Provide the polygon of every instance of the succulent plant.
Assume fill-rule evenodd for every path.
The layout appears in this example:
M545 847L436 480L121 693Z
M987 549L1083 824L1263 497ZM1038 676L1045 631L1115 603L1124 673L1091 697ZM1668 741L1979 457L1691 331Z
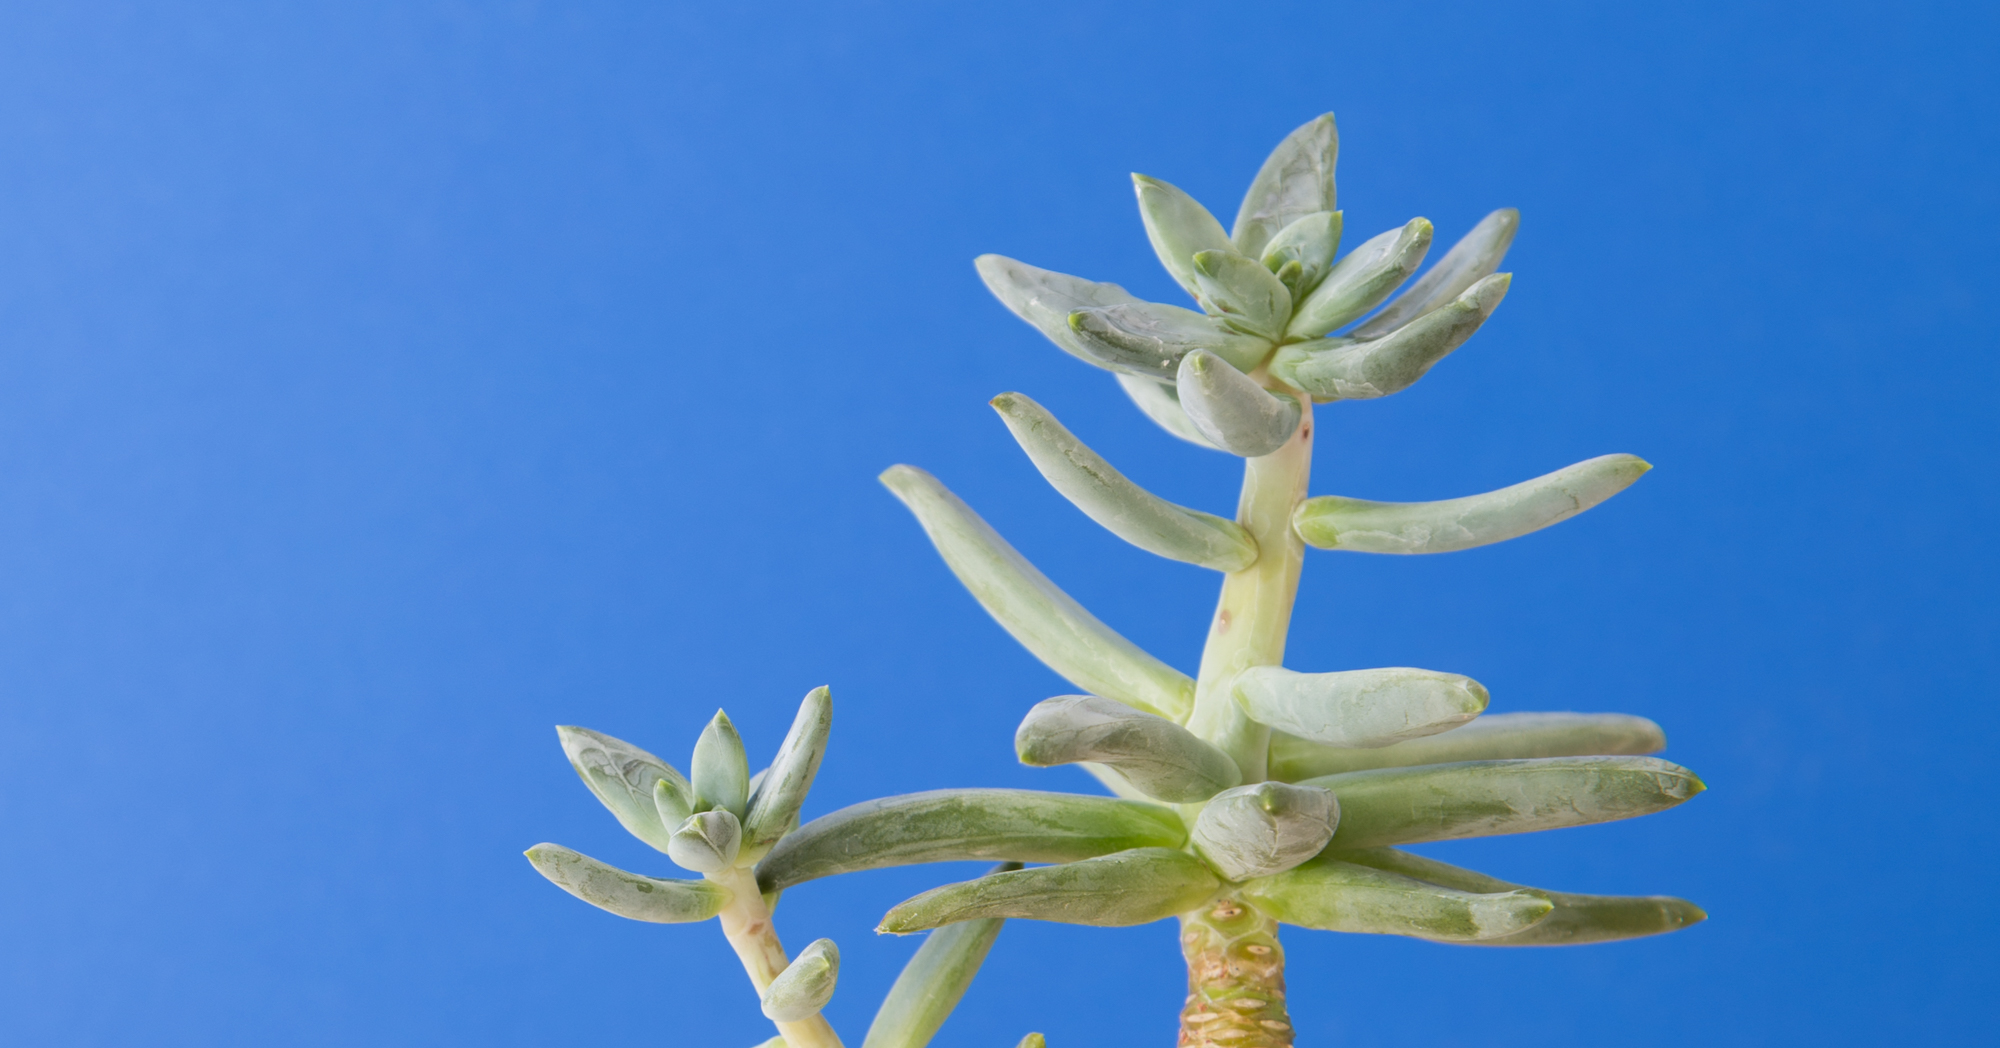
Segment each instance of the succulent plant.
M839 954L824 938L789 962L770 925L776 894L819 877L913 863L984 860L1002 863L986 876L929 890L890 909L878 931L929 934L884 1002L864 1048L922 1048L945 1020L1007 918L1111 927L1178 919L1190 990L1180 1017L1181 1046L1290 1046L1280 926L1497 946L1579 945L1670 932L1703 920L1702 910L1678 898L1583 895L1525 887L1400 850L1401 845L1584 825L1664 811L1704 789L1692 772L1654 757L1665 738L1653 721L1620 714L1488 712L1488 690L1458 673L1399 667L1304 673L1282 665L1304 547L1386 554L1447 553L1507 540L1567 519L1621 491L1651 467L1632 455L1606 455L1501 490L1441 502L1391 503L1307 494L1315 405L1403 391L1471 336L1504 298L1511 276L1497 271L1519 221L1512 209L1491 213L1393 301L1427 254L1432 225L1421 217L1339 254L1343 218L1335 206L1336 125L1327 114L1288 135L1259 170L1230 230L1174 185L1134 175L1141 215L1156 254L1201 309L1141 301L1121 289L988 254L976 268L1005 306L1074 356L1112 373L1144 414L1182 440L1245 458L1245 480L1234 520L1172 504L1137 487L1024 394L1004 393L991 404L1047 481L1095 522L1142 550L1223 572L1223 585L1197 675L1191 678L1119 635L1070 598L932 475L903 464L882 474L968 591L1025 647L1082 691L1034 704L1015 733L1017 755L1029 766L1081 765L1113 796L1002 789L947 789L868 801L799 825L799 809L825 746L831 711L826 688L812 692L771 768L753 780L731 722L719 712L696 744L689 778L637 748L582 729L561 728L564 747L585 782L628 829L703 879L661 880L620 871L551 844L528 852L539 871L577 896L624 917L672 924L718 916L788 1048L825 1048L841 1043L818 1011L834 991Z

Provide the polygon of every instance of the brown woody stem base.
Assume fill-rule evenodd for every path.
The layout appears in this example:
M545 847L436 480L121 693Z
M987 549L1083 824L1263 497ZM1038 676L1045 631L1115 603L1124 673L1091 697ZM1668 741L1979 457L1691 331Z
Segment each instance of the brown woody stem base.
M1181 916L1181 942L1189 973L1189 995L1182 1012L1178 1045L1185 1048L1291 1048L1294 1034L1286 1010L1283 951L1277 936L1278 924L1238 900L1225 896L1201 910Z

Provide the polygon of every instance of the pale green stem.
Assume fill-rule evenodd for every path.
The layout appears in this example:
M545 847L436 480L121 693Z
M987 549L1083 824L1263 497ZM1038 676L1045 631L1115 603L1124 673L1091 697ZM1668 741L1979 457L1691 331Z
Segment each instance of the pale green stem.
M760 995L790 963L772 925L771 916L750 869L733 867L720 873L706 875L708 879L729 888L734 896L719 915L722 929ZM788 1048L842 1048L842 1043L822 1014L817 1014L804 1021L774 1023Z
M1303 408L1299 429L1288 443L1272 454L1247 460L1237 520L1258 543L1258 559L1247 569L1227 574L1200 664L1194 708L1186 727L1225 751L1237 762L1246 784L1266 779L1269 730L1247 718L1230 693L1230 682L1243 668L1281 665L1305 547L1291 526L1293 510L1306 498L1312 451L1312 414L1310 402L1301 397Z

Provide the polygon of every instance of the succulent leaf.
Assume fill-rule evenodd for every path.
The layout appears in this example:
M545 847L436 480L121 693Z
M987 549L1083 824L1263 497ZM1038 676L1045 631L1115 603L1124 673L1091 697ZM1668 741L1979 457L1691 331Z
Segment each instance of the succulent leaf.
M1189 837L1202 856L1229 881L1240 881L1272 875L1291 869L1319 854L1333 836L1341 816L1339 805L1333 793L1321 788L1268 781L1229 790L1211 799L1199 812Z
M1297 307L1284 335L1290 338L1315 338L1336 329L1367 313L1401 285L1420 265L1432 239L1432 225L1426 218L1416 218L1397 230L1391 230L1370 239L1339 260Z
M1203 436L1181 406L1174 384L1120 373L1115 376L1130 399L1147 417L1171 434L1185 441L1210 450L1221 450Z
M1375 770L1316 777L1298 783L1331 789L1339 799L1342 817L1331 847L1337 850L1559 829L1641 816L1674 807L1706 788L1685 768L1656 758L1613 756L1486 761Z
M814 820L782 839L757 867L759 885L767 893L821 877L892 866L942 861L999 860L1026 862L1067 862L1135 848L1181 846L1187 833L1173 809L1128 800L1060 793L1004 789L953 789L917 793L862 802Z
M1004 923L1003 919L991 918L949 924L930 933L889 990L869 1029L862 1048L924 1048L936 1034L972 982ZM1019 864L1004 864L990 872L997 873L1019 869Z
M740 820L746 810L749 787L749 769L742 741L725 712L719 709L698 738L691 761L690 773L695 794L696 808L702 810L719 809L728 811Z
M773 762L753 789L744 823L743 850L754 858L797 824L801 806L811 786L826 749L832 714L829 688L823 686L808 692Z
M1581 945L1643 937L1680 930L1707 919L1703 909L1685 900L1664 896L1628 897L1578 894L1527 888L1448 864L1387 847L1340 854L1342 860L1463 891L1489 893L1524 889L1546 897L1555 905L1549 916L1522 932L1478 941L1479 946L1546 946Z
M1016 1048L1046 1048L1046 1042L1043 1034L1037 1032L1026 1035L1018 1044Z
M1266 340L1273 340L1281 336L1291 315L1292 301L1290 290L1272 271L1259 262L1228 251L1201 251L1193 257L1201 302L1231 327ZM1251 366L1261 361L1261 352Z
M1067 352L1095 366L1106 367L1079 338L1068 323L1069 314L1082 309L1141 302L1116 284L1096 282L1035 267L1003 256L988 254L975 259L975 266L986 286L1006 307Z
M1004 873L932 889L890 909L877 931L905 934L968 919L1006 917L1110 927L1144 924L1190 910L1210 898L1222 884L1204 863L1183 851L1152 846L1089 859Z
M1172 382L1181 357L1194 348L1206 349L1223 357L1247 372L1260 364L1274 346L1270 336L1241 333L1223 320L1181 307L1145 302L1079 309L1066 318L1071 330L1096 363L1116 372Z
M707 881L665 880L629 873L559 845L544 843L531 848L525 853L538 872L570 894L601 909L626 918L654 923L685 923L703 921L718 914L732 898L727 888Z
M1115 769L1123 779L1149 797L1176 804L1202 801L1242 781L1239 769L1227 755L1172 721L1094 696L1063 696L1046 700L1032 708L1017 730L1015 744L1020 761L1035 767L1091 761Z
M1307 674L1276 667L1253 667L1240 672L1232 683L1237 701L1252 719L1295 737L1335 746L1372 748L1451 730L1477 717L1488 706L1488 691L1475 681L1461 675L1401 667Z
M1628 454L1613 454L1590 459L1515 485L1474 496L1433 502L1386 503L1326 495L1306 500L1294 513L1294 529L1306 543L1315 547L1374 553L1414 554L1452 552L1500 542L1536 531L1575 516L1620 492L1652 468L1648 462Z
M1447 306L1432 311L1388 335L1364 341L1350 338L1314 339L1286 346L1271 360L1270 373L1284 383L1309 394L1318 402L1375 398L1399 392L1423 377L1429 369L1473 335L1504 297L1512 275L1495 274L1482 279Z
M673 829L681 819L663 823L654 799L656 788L664 790L686 807L691 803L693 790L687 779L663 760L637 747L610 736L574 726L558 726L559 739L569 761L590 790L631 834L664 852Z
M1272 152L1261 167L1243 201L1234 222L1232 239L1238 251L1251 258L1262 254L1273 237L1305 214L1335 210L1338 135L1333 114L1325 114L1292 131Z
M1019 444L1053 487L1097 523L1133 545L1167 558L1227 571L1240 570L1256 560L1257 546L1237 523L1167 502L1133 483L1061 425L1045 408L1024 395L1006 392L991 402Z
M1466 892L1324 856L1291 870L1244 884L1239 894L1256 908L1285 923L1326 931L1413 936L1450 942L1473 942L1522 933L1546 917L1554 908L1550 900L1534 892L1515 890L1490 893Z
M1270 753L1270 774L1277 779L1293 781L1351 771L1475 761L1606 755L1648 755L1664 749L1667 741L1658 725L1649 719L1630 715L1559 712L1521 712L1486 715L1448 732L1374 749L1337 748L1274 732Z
M1270 392L1248 376L1207 352L1194 351L1182 358L1176 387L1182 407L1204 437L1220 448L1248 459L1270 454L1285 444L1299 425L1302 410L1297 400Z
M1132 178L1147 235L1162 264L1190 295L1201 298L1194 256L1203 251L1236 252L1218 220L1189 195L1169 183L1134 173Z
M1337 251L1343 224L1342 213L1333 211L1321 211L1303 216L1279 232L1263 250L1260 261L1286 284L1294 302L1302 301L1325 276Z
M1439 262L1376 315L1350 333L1355 337L1366 339L1386 334L1455 298L1479 280L1496 271L1518 230L1519 212L1511 207L1492 212L1451 248Z
M833 940L822 938L809 944L763 991L760 1004L764 1015L775 1022L799 1022L818 1014L834 993L839 971L839 951Z
M1020 643L1051 668L1083 690L1180 721L1192 706L1193 682L1104 625L1039 572L980 517L927 472L901 464L884 472L879 479L913 512L953 572L978 601Z
M685 869L704 874L720 873L734 865L738 856L742 840L741 825L735 816L727 810L719 809L690 815L670 838L668 852L670 858Z

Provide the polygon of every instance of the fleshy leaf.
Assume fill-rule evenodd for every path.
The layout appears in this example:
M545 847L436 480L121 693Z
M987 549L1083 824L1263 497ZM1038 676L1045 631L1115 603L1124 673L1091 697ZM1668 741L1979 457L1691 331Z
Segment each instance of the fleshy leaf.
M1338 137L1333 114L1325 114L1292 131L1272 152L1261 167L1239 209L1233 227L1232 240L1240 253L1253 258L1263 253L1273 236L1307 213L1335 210Z
M725 809L740 819L745 814L748 796L749 770L743 744L733 724L722 710L718 711L698 738L691 761L690 773L698 809Z
M1340 747L1376 747L1451 730L1477 717L1489 704L1487 689L1462 675L1408 668L1388 668L1307 674L1274 667L1254 667L1240 672L1232 684L1237 701L1252 719L1293 736Z
M575 897L614 914L631 919L655 923L687 923L705 920L718 914L728 903L732 894L724 887L707 881L663 880L623 871L562 846L544 843L527 850L526 855L539 873Z
M1306 543L1315 547L1374 553L1413 554L1451 552L1496 543L1524 535L1575 516L1619 493L1652 468L1648 462L1624 453L1597 457L1515 485L1474 496L1432 502L1386 503L1326 495L1306 500L1294 513L1294 529Z
M1337 850L1567 828L1646 815L1674 807L1706 788L1699 779L1685 768L1656 758L1615 756L1483 761L1354 772L1311 778L1298 783L1332 789L1340 801L1342 817L1332 845Z
M808 692L771 766L763 773L764 779L753 792L744 822L743 850L754 859L796 824L801 806L811 786L826 749L832 714L829 689L823 686Z
M783 1023L799 1022L818 1014L835 992L839 969L839 951L833 940L822 938L809 944L763 991L760 1003L764 1015L773 1021Z
M1071 313L1066 319L1073 333L1096 363L1116 372L1172 381L1181 358L1190 350L1200 348L1214 352L1246 371L1259 366L1274 346L1269 335L1244 334L1218 318L1175 306L1143 302L1081 309Z
M1014 746L1022 763L1042 767L1091 761L1117 769L1122 778L1151 798L1172 803L1191 803L1205 800L1241 781L1240 770L1227 755L1172 721L1094 696L1061 696L1035 705L1017 729Z
M1292 304L1290 291L1282 281L1261 263L1230 251L1202 251L1195 255L1196 280L1202 303L1232 328L1268 340L1280 337L1291 314Z
M1067 352L1097 367L1109 366L1094 358L1069 325L1068 316L1079 309L1137 303L1141 301L1116 284L1096 282L1035 267L1003 256L988 254L975 259L975 266L986 286L1005 306Z
M1386 334L1455 298L1479 280L1496 271L1518 229L1519 211L1510 208L1493 211L1451 248L1437 264L1377 314L1351 332L1353 337L1365 339Z
M1284 347L1273 359L1269 372L1281 381L1312 396L1317 402L1375 398L1399 392L1423 377L1429 369L1473 335L1504 297L1512 275L1496 274L1482 279L1447 306L1432 311L1388 335L1369 340L1342 338L1309 340Z
M1336 253L1342 230L1343 219L1341 212L1323 211L1306 215L1281 230L1264 249L1260 261L1285 283L1294 301L1300 301L1317 286L1326 274ZM1287 278L1288 266L1298 266L1293 276Z
M1317 338L1365 314L1402 284L1420 265L1432 238L1432 225L1427 219L1417 218L1398 229L1371 238L1337 262L1317 286L1297 307L1285 333L1290 338Z
M1162 264L1190 295L1201 298L1194 258L1197 253L1214 250L1234 253L1235 249L1218 221L1194 199L1170 183L1134 173L1132 178L1147 235Z
M1018 1044L1016 1048L1046 1048L1046 1041L1043 1034L1037 1032L1026 1035Z
M1462 891L1486 893L1523 890L1547 897L1555 906L1549 916L1524 931L1476 942L1486 946L1548 946L1581 945L1643 937L1680 930L1707 919L1703 909L1685 900L1663 896L1631 897L1578 894L1527 888L1472 871L1390 848L1380 848L1340 854L1343 860Z
M1111 630L1048 580L975 513L930 474L905 464L886 470L879 478L916 516L954 574L992 616L1031 653L1080 688L1179 721L1192 706L1193 681Z
M1553 903L1537 893L1515 890L1492 893L1465 892L1323 856L1289 871L1246 883L1239 894L1257 909L1285 923L1313 929L1356 933L1404 935L1451 942L1490 940L1527 931L1553 911Z
M1130 399L1147 417L1171 434L1185 441L1210 450L1221 450L1203 436L1181 406L1175 387L1171 383L1120 373L1115 376Z
M771 892L825 876L906 864L973 860L1035 862L1066 862L1134 848L1180 846L1187 836L1179 817L1170 808L1114 798L1009 789L953 789L917 793L859 803L816 819L781 840L757 867L761 890Z
M691 803L693 790L687 779L660 758L613 737L574 726L558 726L559 739L569 761L591 791L630 833L664 853L672 831L680 820L663 823L653 798L656 785L661 783L686 806Z
M741 825L733 814L723 808L690 815L670 838L668 853L671 859L685 869L704 874L720 873L735 864L741 846Z
M965 920L996 917L1029 919L1115 928L1146 923L1191 910L1210 898L1222 884L1205 864L1185 852L1163 847L1133 849L1101 857L992 875L927 891L889 910L877 930L902 935Z
M1003 919L991 918L949 924L930 933L888 992L867 1033L863 1048L923 1048L931 1041L972 982L1004 923ZM998 873L1019 869L1019 864L1004 864L991 872Z
M1646 718L1628 715L1557 712L1523 712L1486 715L1451 731L1376 749L1336 748L1283 734L1273 734L1270 755L1270 774L1275 778L1289 782L1351 771L1475 761L1604 755L1648 755L1664 749L1667 741L1658 725Z
M1045 408L1024 395L1006 392L991 402L1031 460L1054 488L1096 522L1133 545L1167 558L1226 571L1242 570L1256 559L1257 547L1246 531L1234 522L1164 501L1130 481L1062 426Z
M1335 795L1325 789L1267 781L1226 791L1210 800L1201 810L1190 832L1191 841L1208 863L1229 880L1239 881L1276 874L1295 867L1318 854L1333 836L1341 814Z
M1297 400L1270 392L1248 376L1207 352L1194 351L1182 358L1176 387L1182 406L1199 431L1215 445L1240 456L1252 458L1270 454L1285 444L1299 425L1302 410Z

